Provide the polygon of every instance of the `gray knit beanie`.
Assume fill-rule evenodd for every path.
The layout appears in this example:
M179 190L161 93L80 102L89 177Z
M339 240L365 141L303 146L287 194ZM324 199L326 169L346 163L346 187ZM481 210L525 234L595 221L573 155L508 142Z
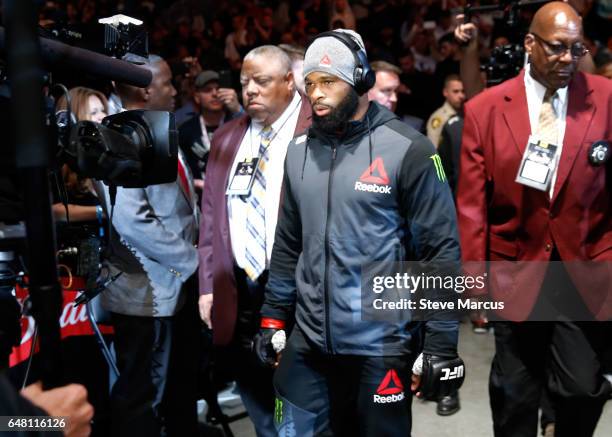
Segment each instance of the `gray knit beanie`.
M305 54L303 69L303 73L304 79L311 72L316 71L331 74L340 78L354 87L355 56L349 47L341 41L331 36L325 36L320 38L315 39L308 48ZM337 29L333 32L342 32L346 34L356 42L365 54L365 48L362 39L359 34L351 30L343 29Z

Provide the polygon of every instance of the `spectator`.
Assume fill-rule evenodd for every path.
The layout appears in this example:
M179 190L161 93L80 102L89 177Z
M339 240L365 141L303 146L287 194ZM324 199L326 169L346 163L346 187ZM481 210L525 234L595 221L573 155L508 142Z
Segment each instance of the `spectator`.
M605 77L609 79L612 79L612 61L609 62L603 65L597 70L597 74L598 74Z
M243 55L248 49L250 47L253 36L248 36L247 25L247 17L244 15L237 15L232 17L232 23L233 31L225 38L225 57L233 70L239 70L241 65Z
M272 40L276 40L273 25L273 10L268 7L262 9L258 17L254 17L253 22L254 28L256 32L257 36L257 41L256 45L270 44Z
M407 92L400 95L398 106L398 112L402 115L408 114L419 118L425 121L435 109L437 105L434 95L436 91L434 84L434 76L418 71L415 66L414 57L412 51L408 49L403 52L399 58L399 65L402 71L400 78L401 83L407 87Z
M444 82L447 77L451 75L460 75L460 67L461 51L452 31L439 39L438 48L441 58L436 67L435 73L437 86L438 88L442 88L444 86Z
M436 62L432 56L430 48L432 44L430 40L432 39L432 35L431 31L423 30L416 33L412 41L411 48L414 57L415 69L418 71L429 74L433 74L435 72Z
M399 75L401 72L400 68L385 61L373 61L370 66L376 75L376 81L373 87L368 92L368 98L370 101L374 100L388 109L393 112L395 112L397 105L397 92L401 85Z
M318 30L315 32L319 33L328 29L329 24L327 20L328 13L322 1L320 0L313 0L310 5L304 10L306 19L310 27L313 27Z
M331 29L338 28L338 26L347 29L356 30L356 23L355 18L348 0L331 0L332 4L330 12L329 27Z
M175 111L175 120L178 127L188 119L194 116L198 113L198 107L193 100L195 78L203 70L196 57L188 56L181 59L173 65L174 78L174 82L179 89L177 100L179 105L179 109Z
M410 93L407 87L400 82L399 75L401 71L399 67L384 61L375 61L371 63L371 68L376 72L376 81L372 89L368 90L368 100L375 101L382 105L391 111L396 113L398 98L398 93ZM421 132L424 122L422 119L407 114L403 114L401 119L416 130Z
M224 56L225 44L225 30L222 22L218 19L213 19L211 24L205 35L200 42L201 48L201 53L199 62L203 69L219 71L220 70L229 68L229 65Z
M236 91L231 88L219 88L219 74L214 71L208 70L200 73L195 80L195 90L193 96L194 103L199 109L199 113L186 121L179 128L179 144L185 156L188 165L194 177L194 184L197 190L202 191L204 184L204 175L211 142L215 131L227 121L241 115L243 111L238 101Z

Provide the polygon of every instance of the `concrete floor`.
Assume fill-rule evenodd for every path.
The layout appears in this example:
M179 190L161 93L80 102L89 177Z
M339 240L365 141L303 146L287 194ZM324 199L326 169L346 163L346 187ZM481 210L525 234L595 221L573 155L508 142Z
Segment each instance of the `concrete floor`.
M488 378L491 360L494 352L494 342L493 334L473 334L469 324L465 323L461 325L461 331L459 348L460 354L466 363L467 378L460 392L462 409L454 415L446 417L438 416L435 412L435 404L418 400L413 401L413 437L456 437L460 436L481 437L492 437L492 424L488 399ZM612 402L607 402L594 437L600 437L612 436ZM249 419L245 418L230 424L235 437L256 437L255 431Z

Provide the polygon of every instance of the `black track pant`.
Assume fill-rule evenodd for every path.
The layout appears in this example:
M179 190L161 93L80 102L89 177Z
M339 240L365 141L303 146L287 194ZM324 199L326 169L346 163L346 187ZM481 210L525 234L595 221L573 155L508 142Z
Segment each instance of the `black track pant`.
M374 436L378 437L393 436L409 437L411 432L411 405L410 378L414 356L373 357L349 355L328 355L315 350L304 338L300 330L296 326L289 340L274 377L274 385L277 395L275 413L275 423L279 436Z

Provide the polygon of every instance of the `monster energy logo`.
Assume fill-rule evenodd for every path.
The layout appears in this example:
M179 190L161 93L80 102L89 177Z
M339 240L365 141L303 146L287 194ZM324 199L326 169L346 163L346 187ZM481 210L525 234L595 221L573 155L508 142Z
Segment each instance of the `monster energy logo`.
M435 155L430 156L434 163L435 168L438 179L442 182L446 181L446 177L442 164L440 156L437 154L433 154Z
M283 401L277 398L275 400L275 408L274 413L275 421L280 424L283 420Z

